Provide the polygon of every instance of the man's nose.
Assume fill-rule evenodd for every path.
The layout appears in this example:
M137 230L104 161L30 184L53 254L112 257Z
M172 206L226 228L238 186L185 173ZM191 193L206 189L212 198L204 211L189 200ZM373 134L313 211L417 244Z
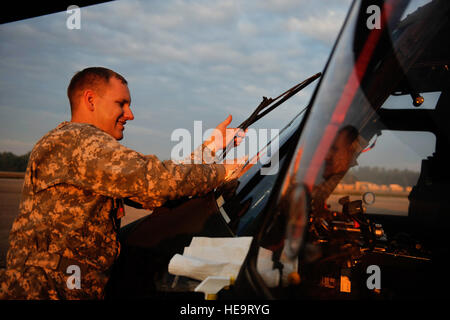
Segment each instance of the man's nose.
M124 117L128 118L126 119L129 120L133 120L134 118L134 116L132 112L130 107L126 107L128 108L125 108L124 113Z

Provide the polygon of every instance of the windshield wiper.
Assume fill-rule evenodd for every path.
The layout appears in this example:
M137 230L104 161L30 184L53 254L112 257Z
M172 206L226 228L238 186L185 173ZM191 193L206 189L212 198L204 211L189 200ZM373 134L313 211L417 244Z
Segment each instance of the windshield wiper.
M239 133L246 130L250 126L273 110L296 94L306 87L315 80L320 77L322 73L319 72L294 86L286 91L275 98L271 98L263 97L262 101L251 115L237 127L240 129L235 135L235 138L239 135ZM235 147L235 139L233 139L226 147L221 154L215 157L220 161L224 160L228 151L234 147Z

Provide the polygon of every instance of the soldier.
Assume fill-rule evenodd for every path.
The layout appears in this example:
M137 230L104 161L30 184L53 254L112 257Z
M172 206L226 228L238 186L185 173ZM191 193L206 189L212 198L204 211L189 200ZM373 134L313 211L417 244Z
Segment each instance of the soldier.
M122 76L106 68L94 67L78 72L72 79L67 91L71 109L71 122L63 122L40 139L32 150L25 176L19 212L10 232L7 260L7 269L0 272L0 299L103 299L109 272L120 251L116 222L123 214L123 198L142 204L143 208L150 209L163 205L166 201L184 196L204 194L222 184L240 164L176 164L170 160L162 162L152 155L144 155L123 146L117 141L122 139L126 122L135 118L130 108L131 100L127 82ZM202 152L207 147L212 155L227 143L218 139L201 145ZM225 133L231 116L216 128ZM82 276L77 283L72 281L76 275ZM73 270L73 277L67 270Z

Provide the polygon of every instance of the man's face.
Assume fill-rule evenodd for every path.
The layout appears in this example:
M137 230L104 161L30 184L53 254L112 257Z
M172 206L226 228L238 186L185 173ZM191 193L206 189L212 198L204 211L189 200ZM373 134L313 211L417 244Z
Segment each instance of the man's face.
M323 176L326 180L333 175L340 173L345 172L349 169L351 163L352 157L350 146L351 145L348 140L346 132L340 132L336 138L333 144L330 148L325 159L325 166Z
M133 120L134 116L130 108L131 99L129 90L127 85L122 83L118 78L111 77L103 93L98 95L96 100L95 119L95 125L100 129L114 137L117 140L121 140L123 136L124 127L127 120Z

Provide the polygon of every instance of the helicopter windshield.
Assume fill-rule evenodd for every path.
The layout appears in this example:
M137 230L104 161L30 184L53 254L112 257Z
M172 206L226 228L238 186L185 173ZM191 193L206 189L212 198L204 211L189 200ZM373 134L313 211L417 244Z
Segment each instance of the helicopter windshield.
M278 216L283 216L287 226L285 237L287 250L291 258L297 255L307 234L312 232L307 229L313 219L320 217L333 217L353 200L360 199L364 201L363 213L376 215L409 217L420 223L427 223L436 227L449 209L442 201L450 190L450 185L446 184L449 142L449 130L443 119L448 119L450 94L448 85L450 81L450 53L447 46L441 46L449 31L449 2L436 1L391 1L379 2L380 24L372 26L369 22L371 15L367 13L368 1L354 2L340 36L323 74L322 79L314 95L310 112L303 127L296 149L281 187L277 203ZM273 222L268 224L262 242L269 238ZM305 208L305 192L311 206ZM290 233L291 224L296 231Z
M353 10L347 24L346 30L329 64L298 146L302 151L300 165L295 173L296 180L304 183L311 193L314 210L330 209L331 204L336 209L338 194L347 194L359 196L366 191L372 191L385 197L392 205L386 203L374 209L378 213L408 215L409 202L408 197L419 178L422 162L435 152L438 136L433 126L436 115L443 112L442 106L448 92L448 61L448 49L439 49L438 44L445 34L448 23L446 17L436 18L444 2L432 1L415 9L405 3L399 7L390 6L387 1L381 11L386 25L384 29L355 28L365 19L363 10Z

